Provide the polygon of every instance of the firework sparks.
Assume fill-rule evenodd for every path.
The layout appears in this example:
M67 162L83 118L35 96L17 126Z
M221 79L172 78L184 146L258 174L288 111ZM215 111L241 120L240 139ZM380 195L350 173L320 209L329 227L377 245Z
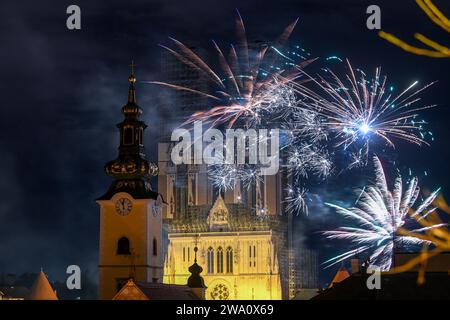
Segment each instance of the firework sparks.
M237 185L241 183L243 187L248 188L255 182L262 182L262 176L260 171L257 165L252 165L244 164L242 165L228 164L209 165L208 173L208 177L212 182L213 186L221 191L225 191L234 189Z
M286 189L287 194L285 200L286 206L286 210L288 214L295 214L304 213L308 216L308 207L306 203L306 198L307 190L300 187L288 186Z
M291 150L287 160L287 167L290 174L299 177L307 178L309 173L321 179L327 178L330 174L332 170L332 163L326 150L315 145L303 143L301 145Z
M317 80L308 75L309 79L319 87L326 95L321 95L301 84L295 84L297 93L303 97L302 102L307 110L314 110L327 120L321 122L328 132L333 133L337 139L336 148L343 145L345 149L354 144L368 148L374 137L378 137L391 147L395 147L394 140L398 139L419 145L426 144L423 128L424 121L417 120L418 112L435 106L414 107L416 103L420 101L418 94L434 83L428 84L417 90L413 90L419 82L414 82L397 96L393 96L392 91L386 85L387 78L381 76L381 69L377 68L373 79L367 80L364 72L360 70L354 70L347 59L349 74L345 75L345 80L341 80L334 72L328 70L332 80L328 81L323 77L319 76Z
M393 190L389 190L383 168L379 159L375 157L376 184L365 188L361 194L360 199L356 206L348 209L330 203L326 205L336 209L338 213L356 223L358 227L341 227L335 230L323 232L330 239L341 239L350 240L358 247L324 262L330 266L357 254L371 252L369 264L380 267L382 271L388 271L391 267L394 248L400 246L405 247L411 245L428 244L432 243L414 236L413 234L444 226L444 224L436 224L412 230L406 234L398 235L398 230L404 227L408 217L408 213L412 208L419 196L418 179L412 179L406 189L403 189L401 176L396 177ZM423 219L435 210L429 207L440 190L436 190L420 204L410 217Z

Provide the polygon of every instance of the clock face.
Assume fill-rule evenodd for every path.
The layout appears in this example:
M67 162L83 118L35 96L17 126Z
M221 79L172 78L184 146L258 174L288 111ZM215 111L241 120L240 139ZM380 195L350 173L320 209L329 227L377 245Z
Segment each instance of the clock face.
M125 198L120 198L122 199L117 200L115 206L116 210L119 215L123 215L123 216L127 215L131 212L132 208L132 203L129 199Z

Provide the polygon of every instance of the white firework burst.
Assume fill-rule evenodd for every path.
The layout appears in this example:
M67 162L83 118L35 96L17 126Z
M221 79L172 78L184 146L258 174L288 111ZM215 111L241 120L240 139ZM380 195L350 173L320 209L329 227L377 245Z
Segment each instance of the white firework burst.
M302 84L295 84L296 91L302 98L301 100L305 109L315 111L326 119L322 124L326 131L333 135L336 141L336 147L343 146L345 149L352 145L369 147L376 137L385 142L388 146L395 147L394 140L402 140L419 145L428 144L425 140L424 121L417 119L419 111L435 106L415 106L422 99L417 95L434 83L428 84L419 89L413 90L419 82L415 81L398 95L393 95L390 88L386 85L387 77L381 77L381 68L377 68L374 76L371 80L366 80L366 75L362 70L354 69L347 59L348 74L341 78L330 70L326 70L331 76L330 82L320 75L318 81L305 73L323 94Z
M306 198L307 190L300 187L288 186L286 189L286 195L285 200L286 206L286 210L288 214L296 214L303 213L308 215L308 207L306 202Z
M330 239L338 239L351 240L357 247L324 262L331 266L357 254L370 253L370 265L378 266L383 271L387 271L391 268L393 255L395 247L406 247L410 245L419 245L431 242L412 236L398 234L398 230L405 225L408 219L410 210L415 212L410 216L422 219L434 211L430 206L438 193L439 189L430 194L416 209L412 209L419 196L418 180L415 178L411 180L405 189L403 188L401 175L395 179L393 190L389 190L383 168L379 159L374 156L376 179L376 183L364 189L356 206L348 209L330 203L326 205L336 209L338 213L354 222L358 226L351 226L341 227L335 230L323 232ZM411 230L411 233L425 231L429 229L442 227L446 224L436 224L428 227Z
M287 162L287 167L291 175L307 178L309 174L313 175L320 179L325 179L330 175L333 165L329 155L326 149L312 144L302 143L300 146L292 148L289 152Z
M208 177L212 182L213 186L217 188L221 191L225 191L234 189L238 184L242 184L243 188L248 188L254 183L263 181L260 169L257 165L241 164L243 165L229 164L218 164L216 165L212 165L208 167Z

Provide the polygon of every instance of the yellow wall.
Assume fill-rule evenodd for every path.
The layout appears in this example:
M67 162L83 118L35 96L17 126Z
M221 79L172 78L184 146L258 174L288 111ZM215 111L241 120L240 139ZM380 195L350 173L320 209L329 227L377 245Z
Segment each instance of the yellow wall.
M213 299L213 294L222 292L223 296L231 300L256 299L281 299L281 288L277 257L272 240L272 235L270 231L248 231L244 232L209 232L196 234L182 233L175 233L169 234L169 245L165 263L164 276L164 283L171 284L186 284L189 276L188 269L194 260L194 246L198 247L198 263L203 269L202 275L207 286L206 299ZM214 273L208 275L207 268L207 250L210 246L214 249ZM226 249L229 245L233 250L233 273L226 273ZM224 251L223 262L223 273L217 273L217 247L222 247ZM256 248L256 259L249 258L249 246ZM190 248L190 260L187 256L187 248ZM185 248L185 258L183 261L183 248Z
M106 200L98 201L100 208L100 231L99 254L99 287L100 299L112 299L117 292L117 280L126 280L133 276L136 281L143 281L152 282L154 278L158 278L160 283L162 279L162 271L163 260L161 235L162 225L161 214L155 216L152 211L152 207L154 203L152 199L133 199L129 194L121 192L114 195L111 200ZM123 216L117 214L115 206L116 201L121 198L128 198L133 204L131 212L127 215ZM117 255L117 242L121 237L125 237L129 238L132 255ZM157 256L153 256L152 243L153 245L153 237L157 237Z

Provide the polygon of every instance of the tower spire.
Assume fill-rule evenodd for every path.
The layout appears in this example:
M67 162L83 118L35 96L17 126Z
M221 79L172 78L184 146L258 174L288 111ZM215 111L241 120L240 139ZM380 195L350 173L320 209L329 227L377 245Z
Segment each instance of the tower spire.
M108 162L105 166L105 172L114 178L112 185L106 194L98 199L110 199L112 195L120 191L127 192L136 199L151 198L156 199L158 194L151 190L150 178L157 175L158 169L156 165L146 160L144 145L144 131L147 126L144 121L139 120L143 110L136 104L135 89L135 84L136 80L135 73L135 64L133 60L130 65L131 73L128 78L129 86L127 103L121 110L124 117L123 121L116 125L120 130L119 141L119 155L115 160Z
M134 64L134 60L133 59L131 63L129 66L131 69L131 73L128 79L129 83L128 102L128 104L136 104L135 87L136 78L134 74L134 70L136 66L136 64Z

